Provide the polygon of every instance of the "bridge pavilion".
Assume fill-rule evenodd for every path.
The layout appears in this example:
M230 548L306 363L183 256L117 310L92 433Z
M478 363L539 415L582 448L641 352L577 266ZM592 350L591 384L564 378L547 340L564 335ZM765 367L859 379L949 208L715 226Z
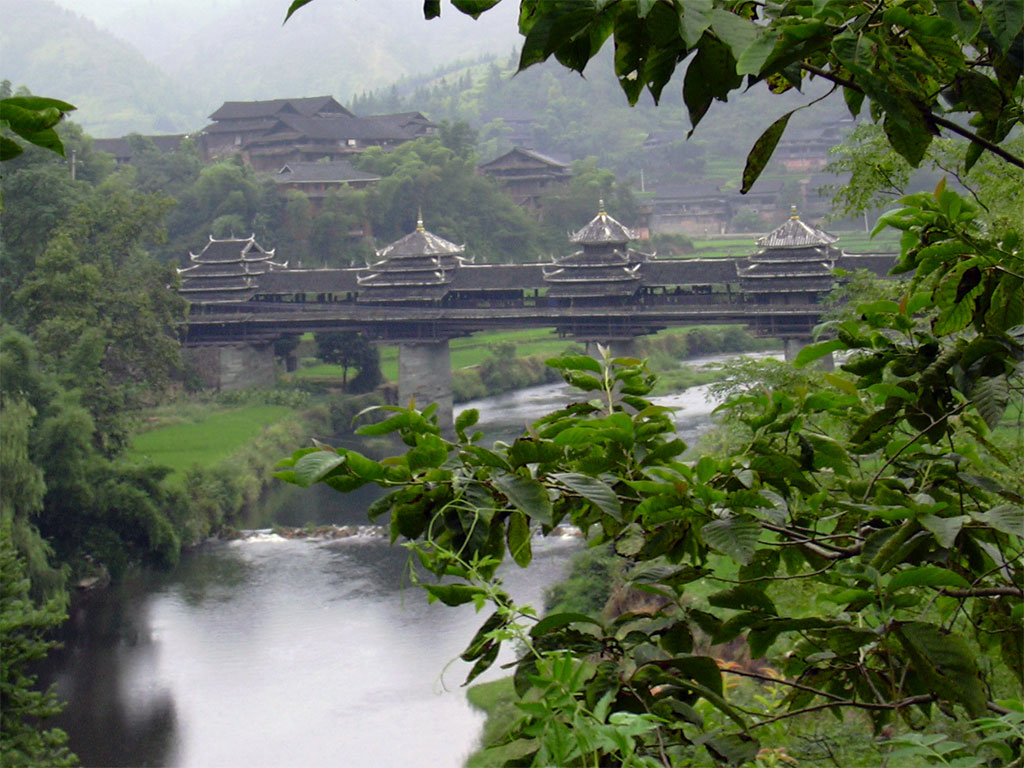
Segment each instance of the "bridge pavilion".
M808 342L823 313L823 300L837 282L836 268L851 272L864 268L883 276L893 266L893 255L850 255L835 247L836 237L793 216L776 229L757 240L758 250L750 256L725 258L660 259L629 247L635 235L600 207L599 214L569 239L580 248L570 255L545 262L521 264L474 264L466 249L426 230L421 220L413 232L377 252L377 261L365 267L342 269L287 269L250 240L212 241L183 273L182 293L192 302L184 342L209 362L199 367L208 385L224 388L271 383L274 340L311 331L360 331L375 340L399 345L401 399L439 403L442 421L450 423L451 403L450 339L485 330L514 327L555 328L559 334L585 343L604 342L619 356L631 355L636 337L673 326L703 324L743 324L759 334L783 339L789 358Z

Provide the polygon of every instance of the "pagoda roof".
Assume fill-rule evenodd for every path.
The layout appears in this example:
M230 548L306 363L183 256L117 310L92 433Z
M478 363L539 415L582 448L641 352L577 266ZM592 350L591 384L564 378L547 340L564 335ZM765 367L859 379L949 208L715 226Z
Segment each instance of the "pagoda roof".
M208 263L268 261L274 257L275 250L266 251L256 243L254 234L247 238L237 238L215 239L211 235L208 242L199 254L189 253L190 260L199 263Z
M794 207L793 214L786 222L771 232L757 239L757 246L768 249L801 248L819 246L828 246L838 241L838 237L805 222L800 219Z
M602 200L598 215L585 226L570 237L570 242L588 245L611 244L623 244L636 238L635 234L629 229L607 214Z
M415 258L427 256L446 256L464 253L465 245L456 245L424 229L422 219L418 219L416 230L382 249L377 251L376 255L382 260Z

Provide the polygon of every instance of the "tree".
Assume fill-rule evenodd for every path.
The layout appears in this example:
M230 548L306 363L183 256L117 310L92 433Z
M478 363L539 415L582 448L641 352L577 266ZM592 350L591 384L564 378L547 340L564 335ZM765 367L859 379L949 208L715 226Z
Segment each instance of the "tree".
M0 657L0 756L4 765L10 768L37 766L70 766L78 764L77 758L64 746L67 735L59 729L42 730L34 725L36 720L52 717L63 709L52 688L44 692L35 690L36 676L29 671L32 663L43 659L55 643L45 638L47 633L66 619L63 601L56 596L38 606L30 596L30 584L25 564L12 544L10 526L4 521L0 534L0 636L4 650Z
M350 332L317 332L314 336L317 347L317 356L326 363L342 366L343 375L343 387L354 392L368 392L379 384L382 378L379 366L379 351L376 346L360 333ZM359 372L349 387L348 377L350 369L355 369Z

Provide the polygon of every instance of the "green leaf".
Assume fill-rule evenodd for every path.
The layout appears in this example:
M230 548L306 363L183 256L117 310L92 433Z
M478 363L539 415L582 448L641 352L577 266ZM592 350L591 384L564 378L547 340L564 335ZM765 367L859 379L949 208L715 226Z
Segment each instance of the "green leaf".
M1024 537L1024 508L1018 505L1004 504L992 508L982 513L975 513L974 518L996 530L1013 536Z
M17 143L5 136L0 136L0 163L9 160L23 153L23 149Z
M711 26L716 35L730 47L734 58L738 60L747 48L754 42L758 35L758 27L750 20L725 10L719 9L714 9L711 14L712 20Z
M922 526L931 532L942 547L948 549L952 547L965 522L971 519L967 515L944 518L929 514L920 516L918 519Z
M584 355L564 355L557 358L553 358L546 361L546 365L553 368L564 371L571 370L587 370L600 374L603 370L601 365L597 360L592 357Z
M1011 394L1009 382L1005 374L997 376L983 377L975 381L970 393L970 399L989 429L994 429L998 426L1009 403Z
M670 662L671 666L685 677L699 683L719 696L723 695L724 688L721 670L716 660L712 657L695 655L686 655L673 658Z
M522 512L517 510L510 515L509 519L506 539L509 552L518 566L526 568L532 560L532 534L528 518Z
M968 43L974 39L980 29L982 21L981 16L976 9L964 0L936 0L936 10L941 17L952 23L956 27L959 38L964 43Z
M594 625L603 630L601 622L588 615L576 612L562 612L548 615L536 623L530 631L531 637L538 637L552 632L572 624L581 623Z
M799 352L794 362L795 367L803 367L816 360L835 351L846 349L847 345L842 341L838 339L834 339L820 342L803 347Z
M478 658L485 652L488 645L492 644L493 640L490 636L493 632L507 624L507 619L503 617L502 612L494 611L478 630L465 650L459 657L465 661L472 661Z
M286 13L285 22L289 20L294 13L314 0L293 0Z
M479 419L479 411L476 409L467 409L458 415L455 421L455 427L457 434L464 438L464 433L466 429L475 425Z
M473 17L477 18L484 12L495 6L501 0L452 0L452 4L460 11Z
M483 588L461 584L438 585L432 584L423 584L430 597L430 601L439 600L449 606L456 606L473 601L477 596L485 594Z
M982 717L986 711L987 696L978 676L978 668L974 661L974 654L959 637L945 632L937 626L921 622L909 622L896 627L896 633L910 658L911 666L920 676L929 689L941 699L958 702L964 705L972 717Z
M550 477L594 504L603 512L622 523L622 515L620 503L613 489L600 479L578 473L555 473Z
M761 529L759 521L752 517L744 515L716 520L705 525L701 530L702 536L707 545L743 564L750 563L756 548Z
M710 594L707 599L711 606L741 610L747 610L775 615L777 611L773 602L762 590L750 585L738 585L730 589Z
M770 32L765 32L752 41L737 58L737 72L741 75L756 75L760 73L765 63L776 47L776 35Z
M959 574L937 566L921 566L911 568L901 571L892 577L887 587L890 593L906 587L921 586L946 586L964 588L970 587L970 583Z
M304 487L308 487L312 484L319 481L335 469L346 462L346 456L334 452L321 451L303 456L295 465L294 470L298 484Z
M796 109L785 114L770 125L757 140L748 155L742 177L741 194L746 194L751 188L758 178L771 157L788 123L789 119Z
M1005 272L999 276L985 319L986 328L991 333L1001 333L1024 323L1024 278Z
M631 523L624 528L615 541L615 550L619 555L629 558L635 556L642 550L646 543L646 533L643 527L635 523Z
M684 80L683 97L688 109L690 120L693 127L688 135L692 134L714 100L725 101L732 90L742 85L743 77L736 73L735 60L727 46L717 38L705 33L701 38L698 52L687 68Z
M515 507L532 519L549 526L553 524L552 507L545 486L533 479L514 474L500 474L494 478L493 483L508 499Z
M982 5L982 13L995 40L1001 51L1007 52L1024 26L1024 5L1018 0L986 0Z
M682 12L679 17L679 33L687 48L692 48L696 46L704 32L712 25L712 0L682 0Z

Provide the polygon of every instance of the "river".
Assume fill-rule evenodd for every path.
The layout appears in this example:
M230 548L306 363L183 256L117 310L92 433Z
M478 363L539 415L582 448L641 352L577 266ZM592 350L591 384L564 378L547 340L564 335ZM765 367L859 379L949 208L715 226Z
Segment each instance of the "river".
M419 766L458 768L474 748L483 716L469 706L460 687L469 666L456 658L484 618L467 605L457 609L428 604L422 591L408 583L405 549L389 546L381 530L367 526L361 535L332 541L287 540L265 532L233 542L210 542L187 554L172 573L140 576L114 588L77 598L65 631L65 649L55 654L47 674L69 706L55 723L70 733L70 745L86 766L171 766L183 768L327 767L376 768ZM282 524L362 522L370 494L342 496L325 489L313 492L287 487L268 496L266 514ZM564 386L543 386L465 404L481 411L480 426L494 439L505 439L570 398ZM563 577L569 554L581 545L576 538L535 541L533 563L527 571L507 566L502 573L506 588L519 601L542 606L544 589ZM677 422L681 436L689 442L707 425L712 408L701 386L656 401L678 407Z

